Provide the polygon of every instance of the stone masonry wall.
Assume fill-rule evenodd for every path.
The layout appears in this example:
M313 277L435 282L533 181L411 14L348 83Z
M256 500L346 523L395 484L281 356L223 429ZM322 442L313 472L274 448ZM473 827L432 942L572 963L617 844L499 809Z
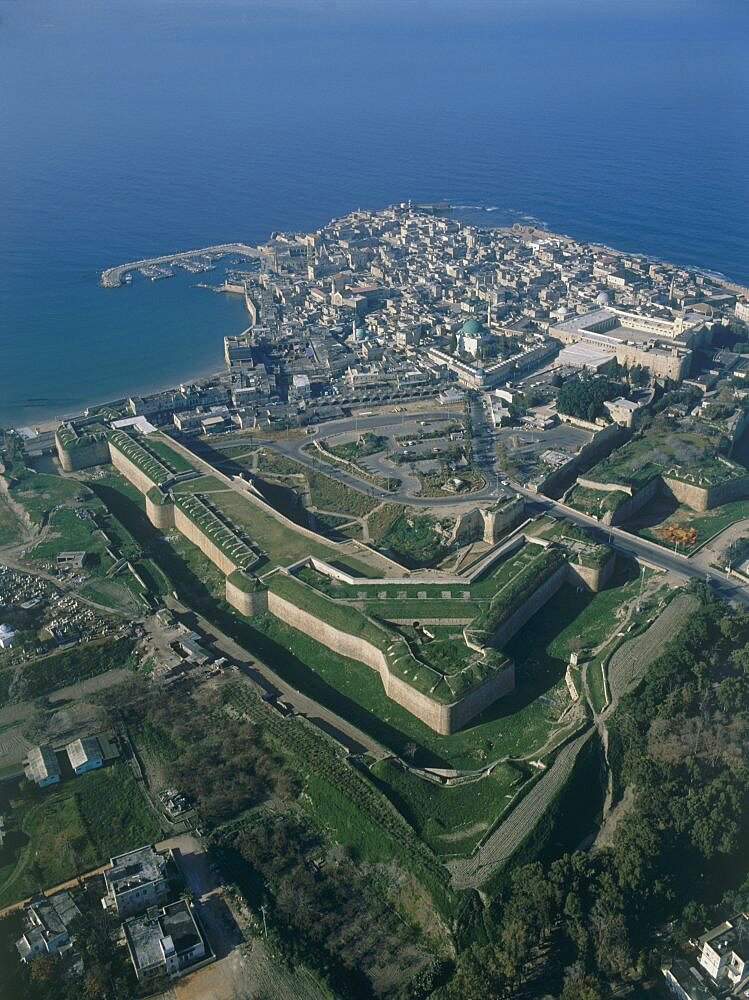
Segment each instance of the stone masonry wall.
M268 608L268 591L264 589L251 592L247 592L233 584L227 575L226 582L226 601L243 615L250 617L266 612Z
M483 522L483 539L485 543L491 545L496 543L507 530L519 524L525 514L525 501L523 497L517 497L498 511L481 510Z
M452 733L502 695L514 688L514 666L510 666L462 699L450 705L442 704L412 687L405 681L391 673L383 653L365 640L336 629L276 594L268 592L268 610L286 623L310 636L317 641L340 654L363 663L379 673L386 695L434 730L445 735Z
M529 619L546 604L568 578L568 568L566 563L556 570L534 593L526 602L522 605L501 625L496 629L492 636L492 644L502 648Z
M61 467L66 473L107 463L110 457L108 443L104 437L84 446L77 446L68 450L62 447L56 436L55 442Z
M146 493L145 502L145 509L147 517L153 526L162 531L167 531L175 526L175 507L174 503L170 503L158 504L153 502Z
M661 487L660 477L656 477L644 487L636 492L631 494L630 499L624 502L614 511L607 511L602 518L602 523L606 525L617 525L629 519L656 496Z
M132 462L120 451L110 443L109 449L112 465L128 479L141 493L146 494L154 485L153 481L147 476Z
M228 575L237 568L236 564L217 547L179 508L175 506L174 513L174 525L185 537L199 548L221 571Z
M615 566L616 556L613 551L607 562L600 567L585 567L575 563L568 563L569 582L576 586L581 583L593 592L597 592L605 586L611 577Z

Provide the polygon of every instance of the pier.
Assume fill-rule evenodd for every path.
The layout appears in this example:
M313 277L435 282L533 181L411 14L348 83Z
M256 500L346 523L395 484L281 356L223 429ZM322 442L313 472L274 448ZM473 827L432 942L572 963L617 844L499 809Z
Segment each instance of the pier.
M118 287L124 283L126 275L135 270L146 268L157 268L162 265L178 264L196 257L207 256L218 258L233 253L248 258L258 258L262 255L257 248L243 243L229 243L143 259L115 266L101 271L100 282L103 287L112 288Z

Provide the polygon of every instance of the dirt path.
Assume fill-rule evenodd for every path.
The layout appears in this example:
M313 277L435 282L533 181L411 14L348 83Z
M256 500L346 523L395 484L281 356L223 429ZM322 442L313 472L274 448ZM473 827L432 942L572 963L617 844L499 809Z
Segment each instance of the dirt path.
M551 767L524 797L508 816L476 851L471 857L448 862L447 866L451 874L451 881L454 888L477 888L509 859L535 827L553 800L557 792L568 779L580 752L595 730L590 726L583 734L562 748Z
M339 734L338 738L356 752L368 752L378 760L393 754L367 734L348 721L302 693L292 686L253 653L246 649L199 614L167 596L164 602L175 611L194 615L203 632L212 638L215 646L244 669L245 676L256 675L256 682L267 688L275 689L283 699L299 713L313 722L323 722L321 728Z

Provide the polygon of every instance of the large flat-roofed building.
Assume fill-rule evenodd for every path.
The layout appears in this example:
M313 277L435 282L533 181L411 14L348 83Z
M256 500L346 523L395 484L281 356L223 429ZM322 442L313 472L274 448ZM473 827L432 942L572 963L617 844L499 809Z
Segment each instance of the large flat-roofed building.
M148 845L111 859L111 868L104 873L107 892L102 901L103 908L112 907L120 917L143 912L150 907L164 902L169 892L169 885L167 867L168 853L157 852L152 845Z
M160 913L132 917L124 923L125 936L132 963L138 980L143 981L164 973L173 978L183 974L210 955L204 937L198 924L192 906L185 900L180 900L161 909Z
M598 350L603 354L614 354L619 363L630 367L639 365L651 371L654 375L680 381L689 373L693 348L699 346L708 339L704 315L689 312L672 320L640 315L606 306L575 316L549 327L549 334L567 344L585 343L589 348Z

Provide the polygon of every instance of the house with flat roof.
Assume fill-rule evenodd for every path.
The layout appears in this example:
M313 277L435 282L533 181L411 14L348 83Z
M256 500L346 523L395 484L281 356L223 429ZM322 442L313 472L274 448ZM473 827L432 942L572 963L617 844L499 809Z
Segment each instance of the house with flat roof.
M102 748L96 735L75 740L66 746L66 750L71 766L75 774L79 775L91 770L99 768L103 765L104 759Z
M55 750L49 745L39 745L30 749L27 756L24 772L28 780L35 782L38 787L43 787L60 782L60 769Z
M37 955L58 953L70 943L70 925L81 914L70 892L62 891L47 897L39 897L31 901L23 910L24 933L15 944L22 962L31 962Z
M735 987L749 977L749 916L742 913L708 931L699 938L698 944L700 948L699 963L715 981L721 983L726 981Z
M161 904L166 900L169 892L169 883L167 865L170 858L170 852L158 852L151 844L111 859L111 867L103 873L107 891L102 900L102 907L111 908L121 917L143 912L150 907Z
M179 900L164 907L156 914L146 914L132 917L125 922L123 927L128 948L137 979L143 981L166 973L171 979L183 975L212 955L197 920L193 906L187 900Z

